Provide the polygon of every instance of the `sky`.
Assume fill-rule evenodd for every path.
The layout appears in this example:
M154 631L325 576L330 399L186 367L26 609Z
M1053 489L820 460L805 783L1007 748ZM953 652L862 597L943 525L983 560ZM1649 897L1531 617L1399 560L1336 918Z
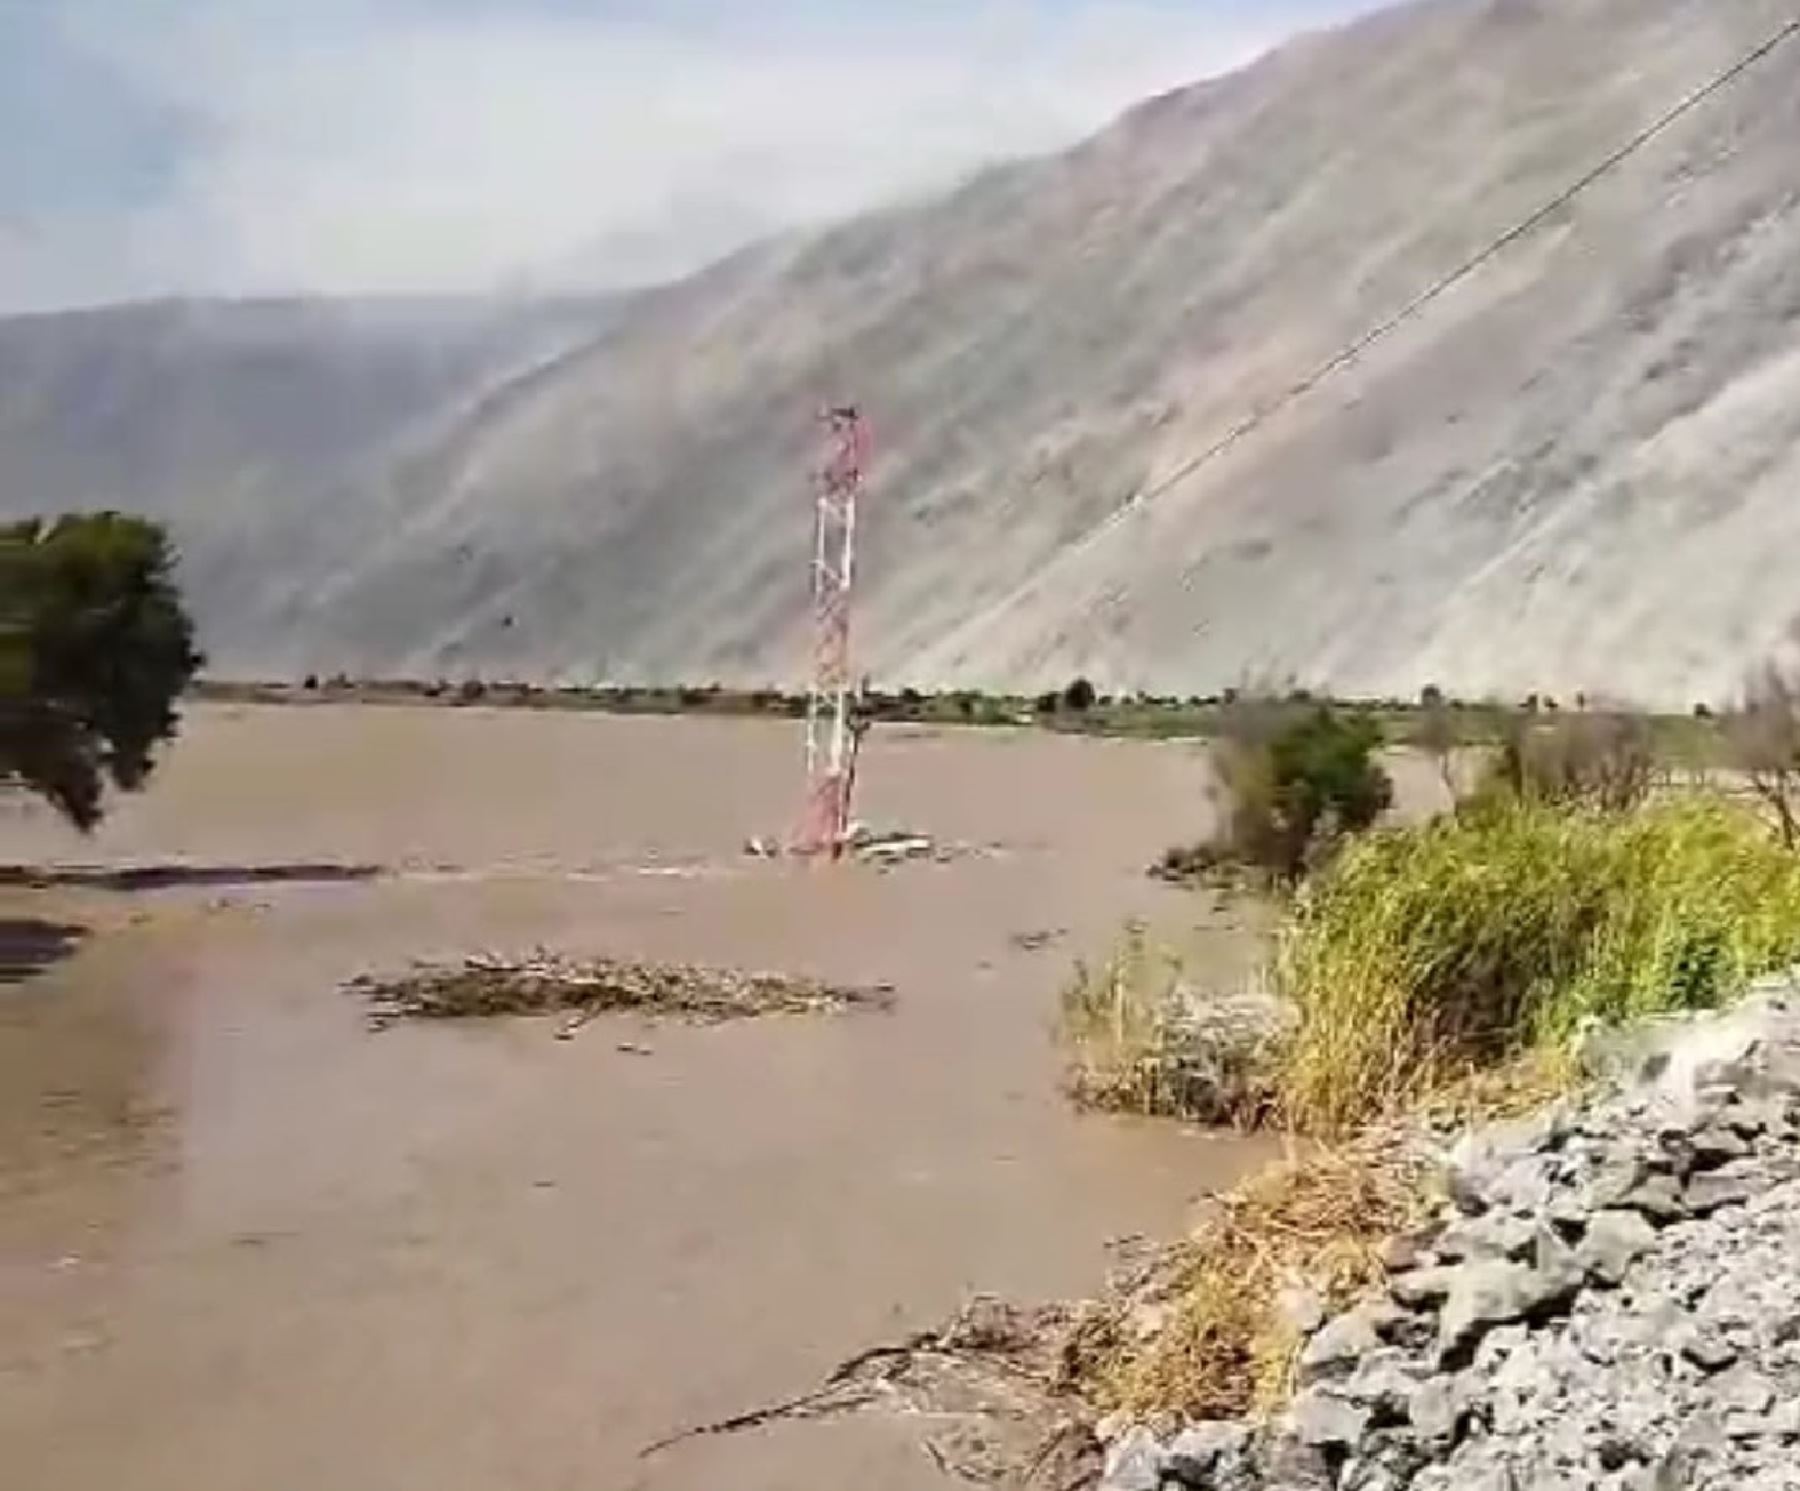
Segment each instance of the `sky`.
M1371 0L0 0L0 312L171 294L414 293L635 285L679 276L756 237L947 186L984 162L1073 143L1142 97L1233 67L1295 31L1368 7Z

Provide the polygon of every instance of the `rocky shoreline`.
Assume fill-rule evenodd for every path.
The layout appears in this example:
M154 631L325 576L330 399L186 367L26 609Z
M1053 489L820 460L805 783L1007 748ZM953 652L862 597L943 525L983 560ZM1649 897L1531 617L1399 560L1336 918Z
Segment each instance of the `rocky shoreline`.
M1800 1490L1800 985L1790 977L1762 985L1732 1013L1654 1025L1603 1052L1612 1075L1592 1097L1457 1139L1438 1154L1447 1199L1432 1225L1391 1245L1386 1285L1334 1319L1297 1301L1306 1337L1292 1403L1274 1423L1106 1424L1103 1491L1556 1491L1599 1486L1624 1491Z

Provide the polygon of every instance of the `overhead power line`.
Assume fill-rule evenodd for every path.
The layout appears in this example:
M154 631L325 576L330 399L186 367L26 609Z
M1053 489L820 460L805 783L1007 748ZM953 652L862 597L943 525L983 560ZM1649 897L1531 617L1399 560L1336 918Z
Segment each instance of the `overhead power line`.
M1296 401L1310 393L1516 243L1526 237L1696 109L1800 34L1800 16L1796 16L1770 37L1675 105L1538 209L1428 287L1407 304L1328 359L1270 403L1240 421L1214 443L1134 498L1139 503L1154 500L1213 462Z
M1219 459L1288 408L1339 373L1519 241L1528 236L1698 108L1800 35L1800 15L1796 15L1771 35L1687 95L1530 214L1426 288L1405 305L1327 359L1278 396L1239 421L1213 443L1150 486L1135 493L1126 504L1052 558L1051 566L1060 565L1093 546L1146 504L1161 497ZM1031 587L1029 581L981 613L981 621L1006 610Z

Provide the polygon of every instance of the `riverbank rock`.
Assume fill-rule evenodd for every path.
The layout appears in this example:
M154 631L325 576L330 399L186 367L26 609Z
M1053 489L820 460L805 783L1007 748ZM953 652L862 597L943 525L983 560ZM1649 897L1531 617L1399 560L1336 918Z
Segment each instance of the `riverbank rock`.
M1169 1491L1571 1491L1588 1487L1619 1491L1800 1491L1800 996L1782 979L1725 1015L1665 1022L1605 1046L1609 1084L1588 1101L1459 1138L1441 1154L1447 1200L1438 1222L1390 1251L1397 1268L1381 1292L1313 1331L1300 1357L1300 1394L1274 1424L1197 1424L1159 1435L1134 1426L1103 1487Z

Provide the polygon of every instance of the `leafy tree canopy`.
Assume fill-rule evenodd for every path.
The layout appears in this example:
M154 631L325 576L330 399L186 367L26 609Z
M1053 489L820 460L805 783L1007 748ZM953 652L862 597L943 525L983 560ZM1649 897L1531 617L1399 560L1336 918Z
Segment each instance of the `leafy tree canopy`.
M1272 742L1271 753L1278 804L1300 845L1308 844L1327 817L1337 832L1359 832L1368 828L1392 803L1392 782L1375 758L1382 738L1378 726L1369 717L1319 708L1292 725Z
M1097 692L1093 684L1084 677L1077 677L1064 690L1062 702L1065 709L1073 712L1084 713L1092 709L1097 701Z
M162 527L150 521L109 512L0 523L0 780L10 778L43 795L84 832L100 821L107 783L125 792L141 788L151 771L155 747L176 733L176 701L202 662L172 573L175 554Z

